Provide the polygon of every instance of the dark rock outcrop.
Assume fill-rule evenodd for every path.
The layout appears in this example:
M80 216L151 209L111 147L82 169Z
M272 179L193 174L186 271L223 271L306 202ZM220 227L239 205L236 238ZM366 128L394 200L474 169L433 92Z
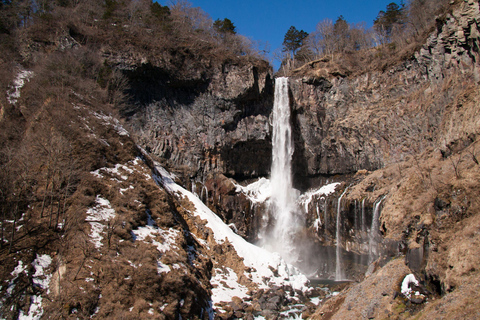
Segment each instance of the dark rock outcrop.
M199 65L184 53L184 64L177 70L164 61L153 63L144 63L127 60L123 61L118 57L110 57L111 61L123 67L129 80L133 99L130 109L124 111L132 128L139 133L141 145L148 151L158 157L177 170L185 181L193 178L197 181L203 182L207 172L217 172L239 179L268 175L271 155L270 129L268 120L273 104L273 87L272 70L266 61L239 58L220 62L207 61ZM189 70L194 65L196 72Z

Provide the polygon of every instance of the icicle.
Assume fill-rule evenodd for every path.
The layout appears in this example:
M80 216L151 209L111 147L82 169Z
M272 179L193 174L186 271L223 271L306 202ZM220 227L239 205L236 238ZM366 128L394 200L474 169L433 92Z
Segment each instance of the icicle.
M356 237L359 233L358 218L358 208L357 201L355 198L354 203L354 231Z
M361 216L362 222L362 234L365 235L366 233L366 227L365 210L365 199L366 199L365 197L362 201L361 208L361 212L362 218Z
M196 182L192 180L191 182L192 184L191 190L192 189L191 191L193 194L198 196L196 188Z
M321 220L319 207L319 203L317 202L315 207L317 215L317 218L314 223L314 226L317 232L318 232L319 229L322 224Z

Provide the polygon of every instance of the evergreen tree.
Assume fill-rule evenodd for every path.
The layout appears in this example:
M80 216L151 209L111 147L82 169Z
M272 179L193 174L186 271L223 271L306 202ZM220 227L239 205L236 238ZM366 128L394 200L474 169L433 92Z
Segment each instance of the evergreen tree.
M337 34L346 34L348 31L349 27L347 22L343 16L344 15L340 15L337 19L334 25L334 33Z
M150 9L152 14L157 18L163 21L164 20L170 15L170 8L169 10L168 6L163 6L161 5L157 2L153 2L151 5Z
M105 11L103 15L103 19L109 19L113 17L113 14L116 9L117 9L118 5L117 1L115 0L105 0L104 7L105 7Z
M385 11L381 10L374 21L374 27L378 32L385 33L387 37L391 37L393 29L396 24L402 26L404 23L404 16L403 12L405 7L403 3L400 6L393 2L388 4Z
M337 52L341 52L345 51L349 42L349 26L343 15L340 15L337 19L333 27L333 31L334 35L336 50Z
M283 51L286 52L290 52L291 54L291 58L294 59L295 57L296 52L303 46L304 42L308 35L308 33L302 30L298 30L293 26L291 26L287 32L284 37L283 47Z
M222 20L217 19L214 23L213 25L216 31L220 33L224 33L236 34L235 28L236 30L236 28L230 19L226 18L225 18Z

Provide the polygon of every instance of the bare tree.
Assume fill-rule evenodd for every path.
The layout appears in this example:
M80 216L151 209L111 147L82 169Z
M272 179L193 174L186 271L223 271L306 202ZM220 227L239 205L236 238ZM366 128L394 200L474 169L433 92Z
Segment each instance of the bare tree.
M479 160L478 162L477 153L479 152L476 152L476 145L473 143L471 148L468 150L467 151L470 155L475 164L480 165Z
M31 154L23 145L15 149L6 148L2 154L2 163L1 167L2 171L1 180L1 191L2 201L1 205L2 209L2 243L7 237L6 228L7 218L11 223L9 238L9 253L13 252L18 226L17 225L24 212L28 209L28 205L32 202L32 186L35 184L34 179L33 160ZM27 220L22 223L26 224Z
M453 155L452 154L449 158L452 165L453 166L455 175L457 179L459 179L461 178L460 171L460 167L459 169L460 164L462 161L462 157L459 155L456 160L453 159Z
M333 31L333 24L332 20L328 19L324 19L316 25L316 30L309 35L307 39L307 44L310 49L315 55L317 59L325 55L329 55L333 54L334 50L335 43Z

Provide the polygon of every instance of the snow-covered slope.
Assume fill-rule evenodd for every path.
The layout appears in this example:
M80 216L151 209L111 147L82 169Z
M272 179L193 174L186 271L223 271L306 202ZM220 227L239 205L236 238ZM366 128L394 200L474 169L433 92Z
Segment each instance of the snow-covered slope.
M234 232L195 195L174 182L174 177L157 163L155 180L170 192L180 197L186 197L195 207L193 214L208 222L206 226L210 228L213 232L216 242L221 243L228 240L234 247L238 255L244 259L244 263L248 270L251 270L249 277L261 288L267 288L273 285L289 285L296 289L302 290L306 290L308 281L307 277L299 272L299 270L293 266L286 263L278 254L269 252L248 242ZM214 296L211 300L215 300Z

